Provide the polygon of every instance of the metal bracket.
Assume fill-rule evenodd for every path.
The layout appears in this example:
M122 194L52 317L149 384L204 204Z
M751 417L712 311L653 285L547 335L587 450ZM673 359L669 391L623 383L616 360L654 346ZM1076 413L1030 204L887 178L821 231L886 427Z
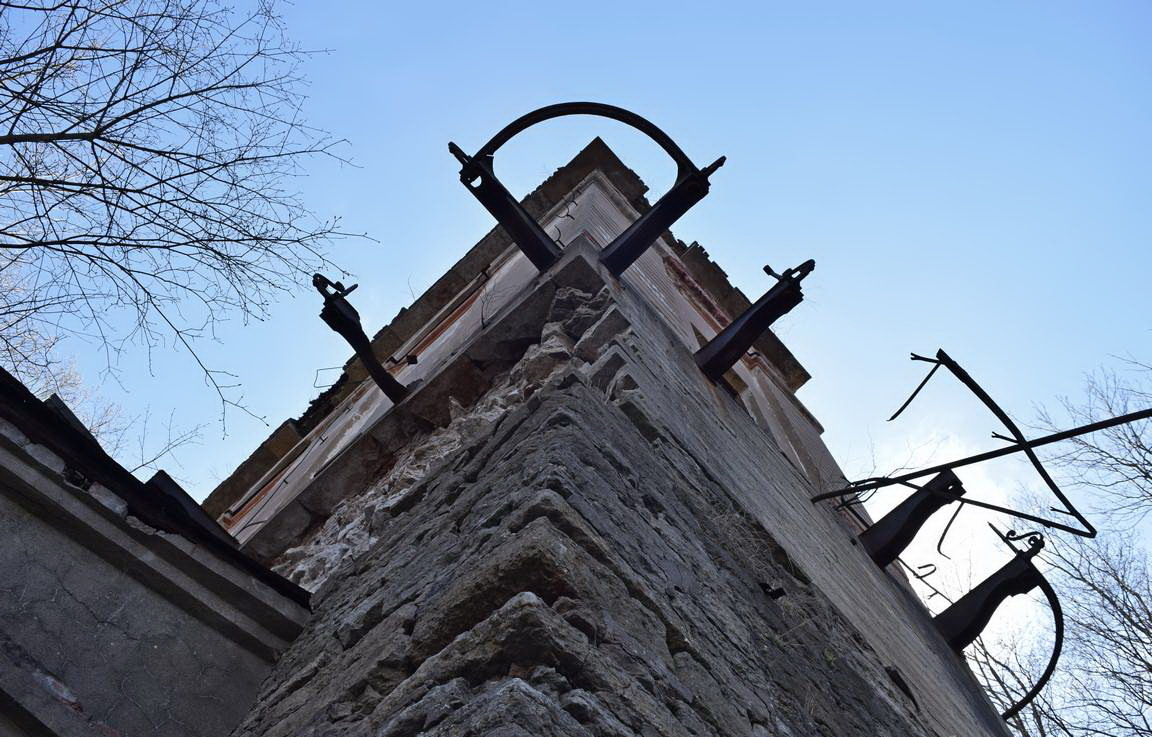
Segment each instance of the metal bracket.
M858 539L864 549L877 565L883 568L895 561L914 538L928 518L942 507L956 500L965 493L964 485L952 471L943 471L906 499L890 512L859 535Z
M933 619L934 624L950 647L958 654L979 636L990 620L995 611L1006 598L1040 588L1052 609L1054 620L1054 646L1047 667L1027 694L1001 715L1006 720L1014 716L1038 695L1053 673L1062 649L1064 626L1062 608L1054 589L1035 566L1033 560L1044 546L1043 536L1036 532L1019 534L1011 530L1004 534L992 527L1001 540L1013 550L1014 558ZM1013 543L1019 540L1026 541L1026 548L1017 548Z
M318 273L313 275L312 284L324 298L324 306L320 314L321 319L333 330L344 338L351 346L375 382L388 398L395 404L403 400L410 390L394 378L381 364L373 352L370 341L362 328L359 315L345 297L359 286L355 284L347 288L339 281L333 282Z
M499 132L471 157L454 143L449 142L449 150L461 164L460 180L499 222L528 259L542 272L560 258L561 250L496 176L493 169L493 157L496 151L516 135L534 125L555 118L573 115L591 115L609 118L627 124L648 136L670 155L677 165L677 178L672 188L601 252L601 262L617 278L676 221L709 191L709 176L725 162L723 156L705 169L698 169L669 136L643 117L622 108L595 102L569 102L544 107L518 118Z
M1050 476L1035 453L1034 448L1127 423L1152 418L1152 408L1142 410L1076 427L1039 438L1027 439L1008 415L966 371L941 349L934 359L912 354L912 360L933 363L933 368L908 399L889 420L897 418L917 395L941 366L946 368L982 401L1009 431L1009 435L995 433L993 437L1010 442L1009 446L980 453L964 458L896 476L862 479L840 489L819 494L810 499L814 503L829 499L856 494L897 484L903 484L915 479L1021 452L1025 454L1050 490L1065 507L1050 510L1073 517L1085 529L1081 529L1057 521L990 503L968 498L960 500L962 505L970 505L1004 513L1054 529L1089 538L1096 537L1097 530L1075 507Z
M934 363L933 372L937 366L944 366L959 380L996 416L1009 432L1012 437L996 434L994 437L1018 444L1044 482L1064 506L1065 510L1056 510L1072 516L1087 529L1081 530L1053 521L1041 521L1041 524L1084 537L1095 537L1096 529L1075 507L1051 477L1032 448L1027 446L1027 440L1023 433L1009 416L971 376L953 359L942 350L938 350L935 360L913 354L911 359Z
M755 340L766 331L773 322L796 307L803 299L801 281L816 268L814 260L809 259L798 266L787 270L782 274L777 274L768 266L764 267L765 272L778 280L775 285L695 354L696 363L710 380L717 381L749 350Z
M934 618L933 622L951 649L959 653L980 635L1001 603L1010 596L1026 593L1036 587L1042 576L1031 561L1043 547L1043 537L1037 533L1017 537L1010 531L1007 536L1001 536L1012 548L1015 554L1010 561ZM1019 549L1011 545L1011 540L1026 538L1027 548Z

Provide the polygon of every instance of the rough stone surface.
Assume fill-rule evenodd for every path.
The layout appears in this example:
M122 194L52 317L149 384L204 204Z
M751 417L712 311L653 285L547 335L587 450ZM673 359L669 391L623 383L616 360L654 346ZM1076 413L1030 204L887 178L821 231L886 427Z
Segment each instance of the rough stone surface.
M670 341L652 316L625 295L560 287L539 329L540 339L481 399L402 453L394 467L347 501L303 544L281 557L281 570L315 588L313 621L277 666L236 737L562 736L583 737L1005 735L967 671L933 639L923 612L851 546L833 511L808 505L806 481L728 394L707 384L693 368L690 353ZM889 624L860 629L878 615L910 619L890 626L914 641L876 643ZM918 699L909 699L887 673L891 667L917 669L902 674ZM853 595L883 599L860 612L843 608Z
M643 462L652 453L645 438L580 381L549 389L535 411L511 413L488 441L458 454L452 467L427 479L421 504L389 520L378 543L339 574L317 603L320 616L276 672L293 675L301 661L312 663L306 683L294 684L297 698L265 698L238 735L481 735L514 728L527 735L753 734L753 727L783 724L798 734L872 735L925 733L903 698L821 598L773 560L753 560L744 545L725 544L739 524L754 534L755 524L694 494L674 470ZM760 578L792 590L778 601L764 592ZM620 441L619 451L608 454L593 438L608 435Z
M373 352L382 361L392 356L414 333L459 296L461 289L483 275L497 257L512 245L512 240L500 225L490 231L411 305L401 310L390 324L379 330L372 339ZM629 169L598 136L590 142L574 159L554 173L522 201L530 216L538 218L565 200L577 185L594 172L600 172L635 212L644 213L650 207L645 195L649 189L635 173ZM236 503L253 480L263 476L288 450L281 442L286 428L280 428L227 479L211 493L207 505L214 516ZM724 273L697 244L687 246L676 241L676 250L687 269L712 298L736 315L751 303L729 283ZM291 432L304 436L346 398L368 374L358 359L352 356L335 383L314 399L304 413L290 425ZM755 344L761 353L772 358L794 389L806 382L808 375L782 342L769 331Z

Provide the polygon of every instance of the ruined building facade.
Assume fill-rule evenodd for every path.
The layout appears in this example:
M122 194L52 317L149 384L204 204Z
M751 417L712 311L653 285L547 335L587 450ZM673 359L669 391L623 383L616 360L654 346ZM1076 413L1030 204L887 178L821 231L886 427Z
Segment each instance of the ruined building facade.
M211 548L216 575L246 582L201 600L146 580L132 584L180 602L184 618L200 627L216 607L241 614L258 599L277 614L275 636L228 629L198 656L204 680L242 684L219 698L233 737L478 737L899 736L1006 735L1003 724L961 660L945 644L900 575L878 568L856 542L861 520L808 499L843 479L821 439L821 426L794 395L809 374L770 331L717 383L705 377L692 354L750 304L701 248L664 236L618 279L602 268L598 251L647 208L644 186L598 138L528 197L529 211L565 246L561 261L539 272L497 228L372 340L374 351L412 392L393 406L355 360L300 418L283 423L205 502L204 508L238 544ZM121 508L120 524L141 539L183 540L211 532L211 519L160 533ZM217 734L181 718L154 732L104 720L121 734ZM245 649L264 657L248 671L223 659ZM107 610L89 624L97 631L124 615ZM37 709L28 695L19 698L27 721ZM39 635L28 633L11 640L27 650ZM32 652L44 674L58 662ZM67 488L66 463L56 464L60 490ZM310 613L302 614L298 592L307 590ZM252 560L272 569L257 577ZM73 498L94 493L71 485Z

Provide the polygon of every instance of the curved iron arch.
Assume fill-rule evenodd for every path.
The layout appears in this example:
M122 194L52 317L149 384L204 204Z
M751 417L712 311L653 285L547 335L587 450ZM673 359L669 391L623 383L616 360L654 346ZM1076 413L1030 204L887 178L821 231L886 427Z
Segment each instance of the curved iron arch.
M721 157L707 168L699 169L667 134L642 116L623 108L596 102L568 102L543 107L521 116L503 128L470 157L454 143L449 142L449 151L461 162L460 180L501 224L524 253L539 270L545 270L559 259L561 250L495 176L493 165L494 154L511 139L531 126L556 118L573 115L590 115L612 119L630 126L645 134L661 147L677 164L677 178L671 189L601 252L601 262L616 276L622 274L668 227L708 193L710 175L724 163L726 157Z
M561 117L577 115L588 115L612 119L625 124L645 134L664 150L677 164L677 181L698 169L679 146L661 129L645 118L624 108L596 102L569 102L549 105L523 115L507 125L477 151L476 157L491 156L518 134L537 124Z
M1047 684L1053 674L1062 651L1064 636L1064 621L1062 608L1055 590L1042 575L1037 584L1048 602L1054 618L1054 640L1053 649L1046 668L1030 690L1014 704L1000 715L1006 722L1016 715L1036 697Z
M1052 611L1054 620L1054 639L1053 650L1045 669L1028 692L1000 715L1005 721L1009 720L1034 699L1046 685L1053 674L1062 650L1064 635L1064 619L1061 605L1055 590L1035 565L1034 560L1045 544L1043 535L1035 531L1018 533L1011 529L1005 534L990 524L991 529L1014 553L1014 558L934 618L933 622L945 641L958 655L981 634L998 608L1008 597L1026 593L1040 587ZM1025 541L1024 549L1015 547L1016 541Z

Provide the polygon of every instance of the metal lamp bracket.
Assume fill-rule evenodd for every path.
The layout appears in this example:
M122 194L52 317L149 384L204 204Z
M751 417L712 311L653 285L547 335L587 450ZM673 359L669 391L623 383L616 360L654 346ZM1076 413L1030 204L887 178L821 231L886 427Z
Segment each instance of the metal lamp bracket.
M1090 539L1097 535L1097 530L1062 491L1045 468L1034 449L1041 446L1135 421L1152 418L1152 408L1115 417L1033 439L1027 439L1013 420L969 374L943 350L939 350L934 358L912 354L912 360L930 363L933 367L911 395L889 420L894 420L905 410L940 368L944 367L979 399L1008 430L1008 434L993 433L993 437L1011 443L1007 446L927 468L889 477L864 479L837 490L822 493L810 498L813 503L828 499L861 493L897 484L903 484L915 479L1021 452L1025 455L1054 496L1062 503L1063 508L1054 507L1050 510L1070 517L1080 524L1079 528L1059 521L975 499L961 499L959 504L979 507L1006 514L1054 529Z
M769 266L764 267L765 272L778 280L774 286L694 354L694 360L706 376L713 381L718 381L751 347L754 342L778 319L800 304L803 298L801 283L815 268L814 260L810 259L795 267L788 269L782 274L777 274Z
M334 282L317 273L313 275L312 284L324 299L324 306L319 316L329 327L348 342L376 384L395 405L401 402L409 393L409 389L394 378L381 364L372 350L371 342L362 328L359 315L346 298L358 285L346 287L339 281Z
M886 567L896 560L912 541L929 517L942 507L958 499L966 493L963 484L952 471L943 471L908 497L890 512L859 535L858 539L867 554L881 567Z
M1054 637L1053 650L1045 669L1029 691L1001 715L1006 720L1012 718L1038 695L1052 675L1062 650L1064 634L1064 622L1062 608L1054 589L1036 567L1033 560L1044 546L1043 536L1035 532L1021 534L1010 530L1005 535L992 527L1001 540L1013 550L1014 558L934 618L934 624L948 645L958 654L979 636L1000 604L1007 598L1039 588L1044 595L1052 611L1054 620ZM1025 541L1026 547L1022 549L1015 546L1015 541Z
M724 163L726 157L721 157L707 168L699 169L669 136L645 118L622 108L595 102L569 102L543 107L518 118L499 132L471 157L454 143L449 143L449 150L461 163L460 179L469 190L500 223L529 260L541 271L550 267L561 255L561 250L494 174L493 154L513 137L534 125L555 118L573 115L592 115L616 120L639 130L660 146L677 164L677 178L671 189L602 251L600 260L613 275L619 276L677 220L708 193L710 175Z

